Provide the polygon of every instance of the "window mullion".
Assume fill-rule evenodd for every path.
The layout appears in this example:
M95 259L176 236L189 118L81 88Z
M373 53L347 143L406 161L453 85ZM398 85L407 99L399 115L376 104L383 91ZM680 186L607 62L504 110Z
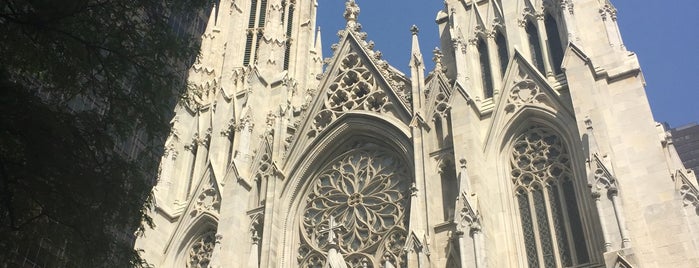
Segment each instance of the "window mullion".
M561 258L557 240L556 227L554 226L555 220L552 214L553 212L551 208L551 200L548 193L549 193L547 188L549 187L546 182L542 187L542 191L544 196L547 218L548 216L548 222L553 249L554 257L557 264L563 265Z
M543 254L541 241L538 223L538 220L536 216L536 208L534 204L534 196L533 198L534 193L529 189L528 199L529 203L529 210L532 221L533 230L532 230L534 234L537 251L538 261L540 268L545 268L545 262Z
M564 225L565 231L569 239L567 239L568 246L570 250L570 255L572 259L572 264L578 264L579 262L577 258L576 250L575 245L573 241L572 231L570 227L570 222L568 210L566 202L563 202L565 197L563 191L563 186L561 182L556 182L560 185L556 188L559 196L559 200L561 200L560 205L565 224ZM572 208L575 209L577 208Z

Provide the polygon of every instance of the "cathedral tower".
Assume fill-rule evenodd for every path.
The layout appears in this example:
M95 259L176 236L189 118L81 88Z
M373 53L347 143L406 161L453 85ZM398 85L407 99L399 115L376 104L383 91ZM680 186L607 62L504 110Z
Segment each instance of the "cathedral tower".
M643 76L635 54L625 49L616 22L616 10L608 0L447 0L436 18L442 46L431 53L436 67L426 73L417 27L411 29L410 73L406 75L385 61L361 28L359 3L348 0L344 14L346 24L330 58L322 61L320 32L316 27L316 0L222 0L213 11L202 40L202 53L189 74L190 92L178 107L166 145L155 193L156 207L152 214L156 226L137 241L136 248L143 249L145 258L158 267L539 267L699 267L699 194L694 176L681 165L670 136L652 117L644 89Z

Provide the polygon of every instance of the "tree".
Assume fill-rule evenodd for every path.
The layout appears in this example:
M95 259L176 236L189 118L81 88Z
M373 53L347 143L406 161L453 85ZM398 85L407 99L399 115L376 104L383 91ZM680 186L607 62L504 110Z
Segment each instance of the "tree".
M133 248L134 234L149 225L148 210L160 152L169 129L168 123L176 102L186 89L183 76L198 52L198 38L179 37L170 23L173 18L193 18L209 4L204 0L159 1L155 0L71 0L63 1L41 0L3 0L0 9L0 80L0 262L13 267L28 255L30 260L46 267L118 267L146 265ZM133 141L134 134L144 141L144 148L136 155L117 149L134 148L123 143Z

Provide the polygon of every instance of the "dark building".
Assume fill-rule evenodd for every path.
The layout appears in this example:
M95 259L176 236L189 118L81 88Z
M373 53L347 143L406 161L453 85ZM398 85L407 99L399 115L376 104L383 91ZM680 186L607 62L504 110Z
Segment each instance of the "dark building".
M676 149L683 163L687 169L692 169L696 175L699 170L699 124L695 123L691 123L683 126L671 129L671 132Z

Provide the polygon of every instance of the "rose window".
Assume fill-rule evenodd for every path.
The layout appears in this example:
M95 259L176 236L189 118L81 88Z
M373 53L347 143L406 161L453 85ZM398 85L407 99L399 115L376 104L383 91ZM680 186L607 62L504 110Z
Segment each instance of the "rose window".
M324 264L325 255L329 247L328 235L331 229L337 237L337 246L350 267L382 267L381 263L387 259L397 267L403 266L404 262L401 252L404 245L407 232L407 215L410 195L408 191L411 179L405 164L397 157L385 151L357 149L346 154L337 159L316 177L307 196L307 204L303 210L303 219L301 225L301 235L302 245L299 251L299 262L302 267L318 267ZM329 223L331 215L337 223L338 228L329 228Z

